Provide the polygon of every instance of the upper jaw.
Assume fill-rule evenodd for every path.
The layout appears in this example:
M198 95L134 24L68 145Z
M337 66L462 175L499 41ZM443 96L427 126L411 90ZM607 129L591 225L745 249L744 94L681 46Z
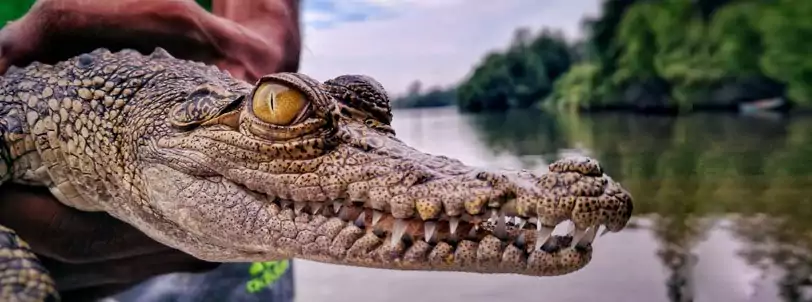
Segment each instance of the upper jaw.
M433 233L443 228L458 236L459 226L467 224L475 226L490 219L494 221L493 235L505 240L507 221L513 221L522 228L536 231L535 241L538 249L548 239L554 227L569 220L573 225L574 245L586 236L593 236L598 227L603 226L609 231L617 232L624 228L632 213L633 203L630 195L619 184L606 175L598 162L588 158L566 158L550 164L548 173L536 174L525 171L488 171L468 166L455 159L422 153L390 138L359 127L343 127L344 140L336 148L320 156L309 159L270 159L266 162L235 164L237 159L221 156L238 153L209 154L211 169L224 171L224 176L256 192L286 201L296 202L300 208L310 202L312 208L351 206L368 209L370 224L375 216L386 215L398 220L412 220L426 224L424 233ZM247 167L252 165L259 165L259 171ZM393 224L393 232L402 229ZM219 149L207 147L203 152Z
M512 241L520 245L531 244L536 251L552 241L559 245L563 240L555 240L552 234L556 226L568 226L568 243L573 247L590 245L602 226L605 232L617 232L623 229L630 218L633 208L631 196L616 182L606 175L596 161L588 158L567 158L551 164L549 173L537 175L525 171L507 172L472 172L476 179L484 181L486 189L479 187L480 194L462 203L462 208L452 209L461 206L456 202L447 200L455 195L435 195L428 198L447 198L438 203L425 202L418 197L413 203L414 211L412 215L404 215L405 211L386 213L394 219L391 228L394 237L400 237L404 233L427 241L444 239L455 240L470 238L481 238L483 234L488 234L506 242ZM380 216L381 211L391 211L392 207L384 209L378 208L371 212ZM362 204L368 208L377 208L368 201ZM414 224L423 224L415 228Z
M455 159L423 153L389 137L383 137L349 123L342 129L347 131L344 145L367 151L354 153L351 157L353 163L369 165L371 170L381 173L362 185L350 184L341 200L333 204L358 205L403 221L413 220L425 224L423 238L427 239L438 230L444 229L458 237L466 235L457 233L461 224L478 225L489 220L493 222L493 235L507 241L507 222L515 221L515 229L533 229L537 231L535 243L537 249L546 242L555 227L565 222L572 223L572 245L591 241L601 226L607 231L617 232L623 229L631 216L633 205L631 195L603 171L601 165L594 159L583 157L572 157L559 160L549 165L549 173L537 174L526 171L490 171L469 166ZM368 138L381 138L373 147L365 147Z
M351 249L343 259L327 258L314 260L367 266L408 269L457 270L463 271L516 273L530 275L555 275L568 273L584 267L591 259L592 243L602 226L608 231L621 231L629 219L633 205L630 195L604 173L595 160L569 158L551 164L549 173L536 175L525 172L479 172L463 173L484 182L489 190L485 201L476 201L479 207L464 206L457 214L450 215L444 205L456 205L452 202L434 204L415 201L411 215L405 215L408 211L393 212L393 204L372 203L369 197L336 199L327 204L320 202L289 202L299 213L312 209L322 210L312 213L342 219L348 226L363 229L367 234L364 240L377 241L376 249L362 253ZM469 253L475 253L474 260L484 262L480 264L473 264L462 258ZM454 261L444 264L439 258L445 251ZM552 234L557 225L570 228L557 235ZM427 215L438 211L428 208L439 205L439 215ZM432 182L435 178L422 183L418 182L410 185L419 185ZM500 257L488 256L496 252Z

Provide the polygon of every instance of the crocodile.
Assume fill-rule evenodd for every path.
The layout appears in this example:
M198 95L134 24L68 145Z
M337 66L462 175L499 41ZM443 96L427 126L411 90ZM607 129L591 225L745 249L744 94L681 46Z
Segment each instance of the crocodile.
M349 73L321 82L301 73L277 73L263 76L253 84L235 78L213 66L176 58L160 47L151 52L99 49L55 63L40 63L9 69L0 80L0 181L47 187L55 198L66 205L82 211L102 211L133 226L159 242L203 260L218 262L253 262L296 258L335 264L386 269L553 276L571 273L584 267L592 260L592 243L599 233L622 231L632 214L632 195L605 173L599 162L591 157L569 157L553 161L544 172L472 167L456 159L421 152L396 138L388 94L380 83L370 76ZM0 226L0 301L59 300L58 287L25 241L9 228ZM569 233L552 232L557 226L570 224Z

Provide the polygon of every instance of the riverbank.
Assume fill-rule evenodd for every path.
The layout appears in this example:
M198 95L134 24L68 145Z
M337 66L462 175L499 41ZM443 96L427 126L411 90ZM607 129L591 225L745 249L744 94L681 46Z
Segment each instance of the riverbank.
M703 113L728 115L735 114L754 116L764 115L785 117L788 116L808 116L812 115L812 108L801 108L789 106L784 103L778 106L766 106L766 108L755 105L748 107L746 103L723 106L698 106L689 110L683 110L673 107L668 108L662 107L641 107L621 104L610 106L587 108L583 108L576 110L553 108L544 108L534 107L523 109L491 110L476 112L465 112L471 114L480 114L501 113L505 112L527 110L538 111L553 115L563 113L593 114L610 113L627 113L631 115L649 115L680 116ZM400 106L392 108L395 110L421 110L444 109L455 109L460 112L460 107L454 105L435 105L431 106L416 106L410 107ZM761 100L769 102L771 100Z
M692 0L650 1L635 0L625 1L606 0L601 3L601 14L584 20L584 36L577 39L567 39L559 30L518 28L506 48L489 52L473 65L469 74L454 87L432 88L423 93L419 81L415 81L405 98L409 104L456 104L464 112L492 112L541 106L571 110L594 111L620 110L651 114L670 114L700 111L737 111L742 103L781 97L787 100L785 107L775 111L794 111L790 107L812 110L812 58L806 53L812 46L812 28L807 21L812 12L812 0L786 0L696 1Z

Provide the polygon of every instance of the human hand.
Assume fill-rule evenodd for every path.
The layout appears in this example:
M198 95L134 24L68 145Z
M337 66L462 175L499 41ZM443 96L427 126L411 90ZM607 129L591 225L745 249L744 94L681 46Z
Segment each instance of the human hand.
M283 71L295 71L298 67L299 41L298 18L290 15L298 14L297 1L285 0L243 0L237 8L235 1L217 0L214 4L225 8L227 17L236 16L232 20L210 14L191 0L38 0L25 16L5 26L0 32L0 75L10 66L24 66L34 61L52 63L103 47L113 50L132 48L148 54L156 47L162 47L176 57L213 64L229 72L235 77L252 82L265 74ZM257 15L256 11L266 13Z
M218 264L203 261L154 241L133 227L104 213L83 212L67 207L56 201L46 188L5 183L0 189L0 223L15 230L39 256L51 274L66 301L94 299L102 297L157 275L175 272L198 272L216 268Z

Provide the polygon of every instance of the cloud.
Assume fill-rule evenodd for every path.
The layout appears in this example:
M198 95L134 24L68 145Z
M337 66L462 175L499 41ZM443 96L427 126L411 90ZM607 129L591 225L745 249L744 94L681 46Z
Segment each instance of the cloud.
M305 0L304 13L305 17L304 42L301 71L323 80L342 74L351 73L367 74L376 78L393 94L401 94L412 81L419 80L426 85L451 85L463 79L471 69L487 52L505 47L509 42L515 29L524 26L534 29L548 27L562 29L569 38L578 35L580 22L585 15L595 15L599 9L599 0L340 0Z
M346 0L342 1L334 0L304 0L303 17L306 27L316 29L322 29L331 28L344 23L360 22L388 18L397 14L392 5L396 1L392 0Z

